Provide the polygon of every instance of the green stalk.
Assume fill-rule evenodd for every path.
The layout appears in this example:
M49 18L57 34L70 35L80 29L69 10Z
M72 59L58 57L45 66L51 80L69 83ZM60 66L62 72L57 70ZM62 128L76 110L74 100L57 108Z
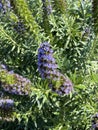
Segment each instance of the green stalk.
M21 17L20 18L24 20L22 21L24 21L26 26L28 27L30 31L33 35L35 39L39 44L44 36L44 33L42 33L42 29L41 28L36 21L33 15L32 14L32 13L29 9L27 4L25 0L13 0L15 1L10 0L11 2L11 4L13 7L14 12L19 16L17 17Z
M50 15L52 15L52 9L50 0L42 0L43 6L43 27L45 32L47 36L49 36L52 41L53 37L51 33L51 29L49 19L50 21Z
M92 12L93 22L95 35L98 35L98 0L93 0L92 3Z
M60 11L60 12L64 14L66 11L66 6L67 2L64 0L54 0L55 8Z

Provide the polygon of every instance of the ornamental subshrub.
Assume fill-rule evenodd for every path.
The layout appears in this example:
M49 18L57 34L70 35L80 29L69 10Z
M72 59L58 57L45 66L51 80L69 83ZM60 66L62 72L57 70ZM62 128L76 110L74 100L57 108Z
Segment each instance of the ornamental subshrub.
M96 115L98 112L97 98L98 96L98 66L97 62L98 56L98 50L97 43L98 45L97 28L97 2L93 0L92 2L89 0L45 0L1 0L0 3L0 129L9 130L77 130L85 130L94 129L97 124L95 119L92 124L92 115Z

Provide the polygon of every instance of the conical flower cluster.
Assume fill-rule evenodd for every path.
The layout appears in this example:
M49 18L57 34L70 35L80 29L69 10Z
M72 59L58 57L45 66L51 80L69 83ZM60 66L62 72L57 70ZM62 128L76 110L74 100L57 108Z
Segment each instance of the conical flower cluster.
M29 79L23 77L18 74L16 74L12 71L8 71L4 65L1 65L0 68L0 81L1 85L0 85L3 90L11 94L22 95L29 95L30 91L31 83Z
M58 67L53 56L53 50L51 48L50 44L47 42L45 42L41 44L39 49L38 50L38 69L40 73L42 78L44 79L48 79L50 81L49 86L50 88L51 86L51 89L59 94L68 94L73 90L73 86L70 80L62 74L59 72ZM55 82L56 84L53 83Z

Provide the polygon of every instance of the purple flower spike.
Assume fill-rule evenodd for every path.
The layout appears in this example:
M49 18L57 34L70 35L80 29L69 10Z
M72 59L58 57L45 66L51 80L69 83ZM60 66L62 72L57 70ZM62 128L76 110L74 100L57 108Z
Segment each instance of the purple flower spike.
M53 50L51 48L50 44L47 42L45 42L41 44L39 49L38 50L38 69L43 80L44 79L48 79L51 83L51 87L52 91L54 88L54 91L60 95L64 94L68 94L73 90L73 86L71 82L71 81L58 71L58 67L53 56ZM52 82L56 82L58 81L60 82L60 86L59 89L57 88L54 87L56 86L52 85ZM50 83L49 86L50 88Z
M49 79L53 76L50 75L53 75L54 71L58 68L57 64L55 63L55 59L53 57L53 50L51 48L50 44L47 42L45 42L41 44L39 49L38 50L38 69L40 73L42 78L48 77L46 78ZM51 71L52 69L52 73Z
M25 78L22 76L18 74L16 74L12 71L8 71L4 69L2 69L6 66L3 67L2 65L3 68L0 68L0 72L1 71L7 72L5 74L5 78L3 82L1 79L1 86L3 90L4 91L11 94L20 95L27 95L27 91L29 96L30 93L31 85L31 84L30 80L26 78ZM11 81L12 82L7 83L9 82L6 82L6 77L8 77L9 75L9 77Z

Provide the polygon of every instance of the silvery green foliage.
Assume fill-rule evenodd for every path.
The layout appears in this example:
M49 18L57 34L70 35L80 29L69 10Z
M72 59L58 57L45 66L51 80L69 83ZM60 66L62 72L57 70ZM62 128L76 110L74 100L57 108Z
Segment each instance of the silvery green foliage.
M73 86L70 80L58 71L57 67L58 69L58 67L53 56L53 50L51 48L50 44L47 42L45 42L41 44L39 49L38 50L38 68L42 78L44 79L48 79L50 83L49 85L51 89L59 94L68 94L73 90ZM52 83L53 81L60 82L58 88L57 86L57 89L55 85L52 85Z

